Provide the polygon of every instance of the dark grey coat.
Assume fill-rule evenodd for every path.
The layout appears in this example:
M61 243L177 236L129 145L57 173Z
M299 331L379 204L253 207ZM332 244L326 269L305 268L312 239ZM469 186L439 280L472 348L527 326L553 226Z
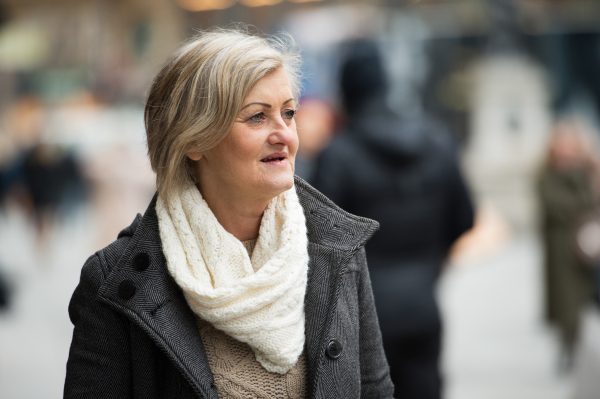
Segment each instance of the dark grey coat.
M154 197L143 217L139 215L130 226L121 232L115 242L90 257L83 267L80 282L72 297L69 312L74 329L68 363L64 394L65 398L178 398L217 398L217 392L194 317L181 291L168 272L160 241ZM305 298L306 330L305 348L309 367L309 390L311 398L392 398L393 390L387 362L383 350L363 245L379 227L376 222L346 213L302 180L296 178L296 188L306 216L310 257L307 289ZM327 349L333 339L342 344L341 354L335 359L335 352ZM149 255L149 266L144 268L143 256L135 256L141 253Z

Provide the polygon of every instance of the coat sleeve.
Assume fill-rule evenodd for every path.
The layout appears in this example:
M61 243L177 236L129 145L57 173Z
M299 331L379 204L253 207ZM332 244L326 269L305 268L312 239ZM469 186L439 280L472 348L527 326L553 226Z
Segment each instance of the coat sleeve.
M389 366L383 349L382 338L376 311L370 278L368 270L365 250L363 247L357 254L357 263L361 265L359 273L358 288L360 324L360 330L359 334L360 346L361 390L361 398L393 398L394 391L394 387L390 377Z
M127 319L119 315L97 300L97 293L105 277L100 258L97 254L89 258L83 266L79 284L75 290L69 305L69 315L74 327L72 341L69 354L64 391L64 398L131 398L131 371L129 338L129 325Z

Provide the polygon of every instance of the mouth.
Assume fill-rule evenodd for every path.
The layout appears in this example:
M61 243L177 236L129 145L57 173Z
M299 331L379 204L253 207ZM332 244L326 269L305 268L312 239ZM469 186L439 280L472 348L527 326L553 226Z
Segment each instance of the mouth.
M261 162L266 163L279 163L286 160L287 158L287 154L285 153L275 153L269 155L261 160Z
M269 163L270 162L275 162L282 161L286 158L284 157L278 157L274 158L266 158L261 160L261 162Z

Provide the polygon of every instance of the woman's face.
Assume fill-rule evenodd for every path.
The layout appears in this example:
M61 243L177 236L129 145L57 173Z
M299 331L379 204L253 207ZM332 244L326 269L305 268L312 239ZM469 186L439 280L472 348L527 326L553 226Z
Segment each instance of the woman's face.
M215 147L203 153L187 153L191 159L201 157L198 163L198 173L201 190L204 196L206 191L217 192L230 196L245 198L272 198L293 187L294 162L298 146L298 139L294 117L296 106L286 73L281 68L260 79L245 99L229 134Z
M550 143L550 152L551 160L554 166L563 169L568 169L580 167L584 161L585 156L580 139L574 127L566 124L556 127Z

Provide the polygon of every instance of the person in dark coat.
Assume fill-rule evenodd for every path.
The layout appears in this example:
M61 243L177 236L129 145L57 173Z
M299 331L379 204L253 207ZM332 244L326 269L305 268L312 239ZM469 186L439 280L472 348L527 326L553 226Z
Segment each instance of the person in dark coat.
M376 314L364 246L378 227L378 222L349 214L293 174L298 141L294 116L299 92L297 84L298 53L288 41L251 35L241 30L218 30L202 33L182 47L157 75L150 89L145 114L150 162L157 175L158 191L142 218L139 214L131 226L120 233L116 241L87 259L68 309L74 327L64 391L65 398L357 398L392 399L393 390Z
M573 125L566 123L558 123L551 140L548 159L540 176L538 189L542 210L542 234L545 250L545 307L547 320L558 327L560 333L562 352L561 367L568 369L571 365L574 345L578 335L581 312L584 306L592 300L594 289L594 277L592 268L577 252L575 244L576 227L586 216L590 216L596 207L592 179L594 175L593 165L585 154L578 132Z
M60 206L67 198L70 188L83 185L78 165L73 154L53 145L38 143L24 153L23 178L28 193L31 197L33 207L32 214L37 231L38 241L43 242L48 239L49 229L58 212Z
M348 58L342 66L341 87L347 115L347 129L320 155L313 185L348 212L377 220L381 223L380 231L368 242L369 265L386 354L389 362L397 398L433 399L441 396L441 380L438 365L440 351L441 323L434 292L441 267L453 242L473 225L473 210L471 201L457 163L456 146L447 130L429 118L403 119L386 105L386 81L375 44L362 41L354 44Z

